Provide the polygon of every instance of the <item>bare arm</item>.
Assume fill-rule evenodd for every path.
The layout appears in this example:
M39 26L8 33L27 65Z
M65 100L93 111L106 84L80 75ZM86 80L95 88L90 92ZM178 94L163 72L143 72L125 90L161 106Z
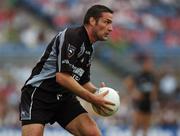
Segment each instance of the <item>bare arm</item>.
M158 95L158 89L157 85L154 85L154 87L151 94L150 99L151 97L151 101L157 101Z
M94 96L90 93L78 83L76 82L78 81L74 80L72 76L66 73L56 73L56 82L67 88L78 96L90 102L92 102L94 98Z
M131 76L129 76L125 78L124 83L127 90L127 91L131 94L134 89L135 89L135 85L134 81Z
M60 73L56 73L56 82L67 88L75 94L85 100L96 105L103 106L103 107L107 107L106 104L110 105L114 105L113 103L108 101L103 98L108 92L106 92L100 95L95 95L92 93L91 93L77 82L72 76L66 73L58 72Z
M92 93L95 93L97 89L95 85L90 82L88 82L84 84L83 87Z

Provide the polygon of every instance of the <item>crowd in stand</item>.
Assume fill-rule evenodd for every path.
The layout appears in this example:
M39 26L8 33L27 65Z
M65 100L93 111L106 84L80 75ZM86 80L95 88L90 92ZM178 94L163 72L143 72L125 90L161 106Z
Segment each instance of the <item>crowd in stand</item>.
M164 50L169 49L167 50L175 49L173 53L177 53L178 48L180 52L180 7L177 6L178 1L174 0L161 0L157 1L149 0L112 0L107 1L101 0L99 3L108 5L115 11L114 16L114 30L112 33L112 37L109 42L115 49L119 49L119 52L130 49L141 49L145 48L153 51L158 54ZM22 0L22 2L10 0L9 1L1 0L0 3L0 53L6 52L5 47L11 48L13 46L28 48L29 50L40 47L45 46L52 37L56 31L64 28L70 25L78 25L82 23L81 21L85 10L91 5L97 2L97 0L87 1L89 0ZM20 89L26 78L30 72L28 65L18 66L16 64L6 65L4 61L4 65L0 65L0 126L10 126L15 127L19 126L18 105L19 101ZM156 125L176 125L180 123L180 100L179 102L180 95L179 78L178 73L172 70L170 66L159 73L159 91L161 103L159 103L160 108L157 111L159 116L155 116L153 123ZM130 124L129 115L128 95L122 92L121 109L118 114L112 118L111 122L104 120L104 125L108 124L120 125L124 124L126 125ZM30 17L29 15L33 16L34 13L36 13L35 19ZM36 19L40 19L44 23L39 23Z
M58 1L54 0L23 0L20 6L27 7L32 10L37 14L39 18L43 18L53 26L58 29L62 29L70 25L78 25L82 23L83 11L88 8L91 4L98 3L105 4L109 6L115 11L114 16L114 30L112 34L112 42L118 45L117 43L123 44L127 44L127 46L144 47L148 46L153 47L157 49L162 48L176 48L180 46L180 41L178 37L180 37L180 8L176 5L180 4L174 0L168 0L170 1L162 0L154 2L151 0L147 1L139 0L134 1L132 0L126 0L102 1L98 2L95 0L91 1L83 0L62 0ZM21 13L17 12L12 6L1 8L0 13L0 30L8 34L5 37L1 37L5 35L2 33L0 37L1 41L17 41L22 42L26 41L23 36L25 32L26 33L34 36L32 41L36 42L31 44L35 45L42 44L38 42L44 41L43 33L46 33L46 29L41 30L40 28L37 28L30 23L30 19ZM27 45L30 40L28 40L28 42L24 44ZM34 37L39 37L36 40ZM16 4L19 5L17 0ZM29 32L31 29L32 33Z

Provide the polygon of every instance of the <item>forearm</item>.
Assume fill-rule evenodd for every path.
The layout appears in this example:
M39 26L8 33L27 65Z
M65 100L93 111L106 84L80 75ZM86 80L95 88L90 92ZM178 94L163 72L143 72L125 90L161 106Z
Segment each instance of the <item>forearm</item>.
M157 88L154 88L152 92L150 98L151 96L151 101L157 101L158 97L157 99L158 95L157 97Z
M83 87L89 91L89 92L94 93L97 91L97 87L93 84L90 82L88 82L84 84Z
M92 100L94 96L92 96L94 95L87 90L87 89L82 86L75 80L73 78L71 75L64 73L56 73L56 82L63 86L67 88L75 94L83 99L84 99L89 102L90 102L94 101Z

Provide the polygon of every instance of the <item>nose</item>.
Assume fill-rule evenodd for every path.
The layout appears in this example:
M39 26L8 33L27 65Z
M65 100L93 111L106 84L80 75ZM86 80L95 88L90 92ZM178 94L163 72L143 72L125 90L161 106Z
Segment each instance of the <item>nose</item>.
M113 29L112 23L111 26L110 24L108 30L111 32Z

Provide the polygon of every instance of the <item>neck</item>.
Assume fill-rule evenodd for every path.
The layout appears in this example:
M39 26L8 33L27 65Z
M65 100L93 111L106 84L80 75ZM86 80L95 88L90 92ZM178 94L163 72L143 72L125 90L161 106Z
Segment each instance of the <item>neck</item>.
M93 34L93 32L91 26L88 26L86 25L84 26L87 32L90 42L91 43L97 42L96 41L96 40Z

